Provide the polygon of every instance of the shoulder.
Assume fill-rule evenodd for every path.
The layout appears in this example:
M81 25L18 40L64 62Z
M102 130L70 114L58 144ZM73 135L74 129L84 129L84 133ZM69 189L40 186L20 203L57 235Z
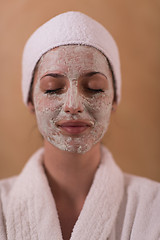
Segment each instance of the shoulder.
M12 177L0 180L0 199L1 205L7 205L7 204L9 197L11 191L14 185L17 178L17 176L14 176Z
M133 208L138 211L139 210L142 212L140 213L146 215L150 213L152 217L155 213L155 217L158 211L160 216L160 183L143 177L140 177L128 174L124 174L124 194L126 199L126 203L133 209ZM160 222L160 217L159 219Z
M132 236L134 240L135 239L146 239L159 239L160 233L160 183L149 179L128 174L124 173L124 194L120 209L119 208L118 221L118 230L120 227L122 236L126 239Z
M24 185L21 183L26 182L26 184L29 177L30 179L32 168L34 173L35 170L33 169L37 169L37 168L42 166L42 157L44 152L44 148L40 148L34 153L26 163L24 167L19 175L4 179L0 180L0 202L3 207L4 205L4 209L5 209L7 205L10 198L10 196L12 192L12 190L16 189L19 190L19 184Z
M151 198L156 199L156 198L160 199L160 183L146 178L133 175L124 173L124 181L125 191L127 195L131 195L129 194L136 196L138 199L142 198L146 200Z
M1 192L5 193L9 192L14 184L16 179L17 179L17 176L14 176L9 178L3 179L1 179L0 182L0 192L3 193Z
M16 184L16 182L23 180L21 178L22 176L26 177L26 174L29 178L30 176L30 172L31 170L36 168L40 166L42 166L42 156L44 152L44 148L40 148L34 153L26 163L21 172L19 175L4 179L0 180L0 199L7 197L10 193Z
M16 176L13 177L1 180L0 181L0 224L1 228L0 235L0 239L6 239L6 222L6 215L8 206L8 202L10 198L10 194L12 190L14 185L17 178Z

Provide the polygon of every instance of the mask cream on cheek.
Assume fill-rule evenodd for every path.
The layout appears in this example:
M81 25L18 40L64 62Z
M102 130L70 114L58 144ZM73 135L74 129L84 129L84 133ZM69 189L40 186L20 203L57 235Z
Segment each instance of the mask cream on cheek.
M102 93L97 93L90 96L85 96L79 93L78 88L78 82L75 77L88 70L96 71L100 69L100 65L106 67L104 63L104 56L93 48L89 48L80 46L69 46L65 47L60 47L55 50L60 52L56 54L52 51L48 52L49 58L46 56L41 60L41 64L38 73L37 82L35 86L34 97L35 108L38 126L40 131L44 138L59 149L71 152L84 153L90 150L95 144L101 140L107 129L109 122L112 104L113 95L113 91L110 83L109 89ZM65 56L65 65L63 60L61 67L69 72L65 72L68 78L69 84L68 90L62 94L46 94L40 90L40 78L45 72L54 71L56 67L59 68L60 64L59 54L61 55L61 50ZM82 134L71 136L62 133L60 128L55 124L58 122L63 120L69 121L74 120L87 120L93 122L93 125L87 131ZM75 109L79 104L82 109L75 114L73 114L69 111L65 111L65 105L67 104L69 108ZM86 61L85 66L83 63L86 58L85 53L91 54L93 59ZM73 60L74 55L78 60L78 64L75 64ZM107 72L107 68L102 70ZM83 51L83 57L81 56Z

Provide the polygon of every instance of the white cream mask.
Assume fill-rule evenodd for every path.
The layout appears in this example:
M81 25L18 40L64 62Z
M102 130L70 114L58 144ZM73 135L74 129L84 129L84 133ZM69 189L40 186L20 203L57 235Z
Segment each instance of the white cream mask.
M81 45L70 45L66 46L61 46L49 51L40 59L37 70L35 75L34 84L33 98L36 116L39 130L45 139L58 148L66 151L80 153L84 153L88 151L98 142L102 139L108 127L112 105L114 95L112 81L112 76L105 56L95 48ZM83 126L78 126L81 131L75 134L75 132L66 127L67 132L62 129L63 124L74 121L79 123L78 124L84 123L88 126L83 130L84 124Z

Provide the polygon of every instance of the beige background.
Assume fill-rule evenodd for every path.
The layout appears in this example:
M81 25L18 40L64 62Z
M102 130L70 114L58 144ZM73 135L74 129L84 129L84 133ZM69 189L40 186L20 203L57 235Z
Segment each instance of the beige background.
M133 1L123 0L83 0L79 1L71 0L48 0L44 1L36 0L1 0L0 5L0 107L0 178L4 178L19 173L29 157L38 147L42 145L41 137L37 130L36 123L34 119L27 110L22 102L20 80L21 82L21 57L24 44L31 33L40 25L52 17L62 12L73 10L82 11L102 23L112 34L116 40L120 50L123 85L123 95L121 103L116 112L112 117L110 128L103 141L109 148L112 152L117 162L124 171L138 175L148 177L154 180L160 181L160 76L160 69L159 65L160 59L160 0L137 0Z

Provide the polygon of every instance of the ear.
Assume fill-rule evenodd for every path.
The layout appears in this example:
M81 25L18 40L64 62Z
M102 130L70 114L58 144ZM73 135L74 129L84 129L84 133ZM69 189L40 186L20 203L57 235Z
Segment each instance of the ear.
M35 113L35 109L33 104L30 100L27 105L28 108L31 113L34 114Z
M117 103L114 101L112 105L112 112L114 113L116 111L117 107Z

